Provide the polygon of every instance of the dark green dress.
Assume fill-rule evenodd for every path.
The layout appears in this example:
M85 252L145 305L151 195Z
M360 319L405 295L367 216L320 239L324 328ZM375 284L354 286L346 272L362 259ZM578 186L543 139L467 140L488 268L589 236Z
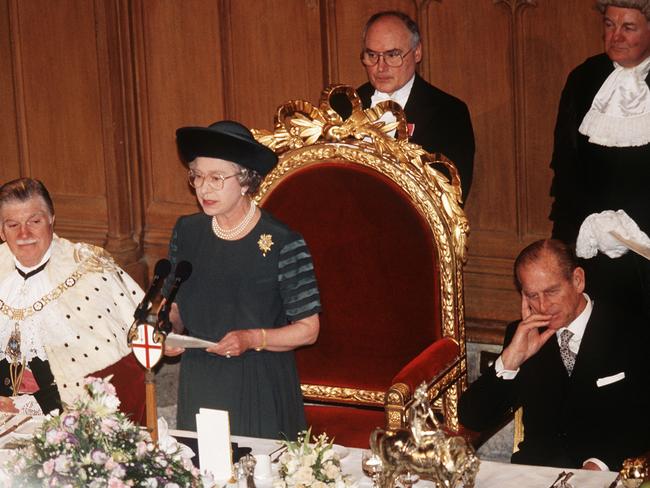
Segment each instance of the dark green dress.
M182 217L177 221L170 244L170 259L173 265L182 260L188 260L194 268L191 276L182 286L175 300L189 335L218 342L228 331L255 328L276 328L320 312L320 299L311 256L303 238L262 210L261 219L250 233L238 241L221 240L212 231L210 217L202 213ZM293 438L306 426L301 391L293 352L248 351L237 357L227 358L197 349L188 349L182 354L179 385L177 424L178 429L196 430L195 414L203 407L229 411L231 434L270 438Z

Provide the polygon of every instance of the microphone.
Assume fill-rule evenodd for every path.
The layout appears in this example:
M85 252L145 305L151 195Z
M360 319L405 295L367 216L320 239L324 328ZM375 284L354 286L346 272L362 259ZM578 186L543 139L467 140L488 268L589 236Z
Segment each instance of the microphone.
M182 260L176 265L174 281L167 298L164 304L161 308L158 314L158 323L161 330L166 334L171 331L172 325L169 320L169 314L176 295L182 283L188 279L192 273L192 266L190 262Z
M167 259L161 259L156 264L154 270L154 274L149 288L141 302L134 312L134 317L137 322L142 322L146 321L146 317L150 307L150 303L156 295L161 287L164 280L169 274L171 270L171 262Z

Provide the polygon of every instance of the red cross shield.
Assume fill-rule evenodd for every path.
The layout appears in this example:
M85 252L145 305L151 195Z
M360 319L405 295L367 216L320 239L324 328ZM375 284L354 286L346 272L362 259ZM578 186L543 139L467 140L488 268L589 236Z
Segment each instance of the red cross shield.
M155 342L154 337L155 327L149 324L138 324L137 329L137 337L132 341L131 346L134 354L138 362L147 369L151 369L159 362L162 357L163 351L163 342Z

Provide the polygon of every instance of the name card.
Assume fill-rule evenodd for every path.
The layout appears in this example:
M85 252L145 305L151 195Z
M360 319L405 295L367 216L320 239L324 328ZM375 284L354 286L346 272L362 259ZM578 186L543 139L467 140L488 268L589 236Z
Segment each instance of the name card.
M201 408L196 417L198 440L199 462L202 471L206 471L212 473L214 480L224 482L232 478L232 459L230 439L229 418L227 411Z

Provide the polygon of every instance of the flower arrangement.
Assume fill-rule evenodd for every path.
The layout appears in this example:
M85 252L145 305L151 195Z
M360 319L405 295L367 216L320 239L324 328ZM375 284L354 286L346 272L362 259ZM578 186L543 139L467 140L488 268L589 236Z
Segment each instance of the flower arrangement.
M117 411L119 404L113 385L107 379L87 378L84 385L88 395L78 399L62 413L47 417L32 439L12 457L5 468L10 478L9 486L23 487L50 486L75 488L80 487L103 487L118 488L127 487L172 488L201 486L199 473L188 458L181 455L181 447L177 444L163 450L152 442L149 433L134 424L123 414Z
M279 479L274 480L272 488L322 488L329 487L342 488L354 486L349 475L344 475L341 470L341 464L338 453L333 449L333 444L324 433L317 437L313 438L314 443L310 445L311 435L311 428L309 430L299 433L296 441L283 441L286 451L280 456L278 471Z

